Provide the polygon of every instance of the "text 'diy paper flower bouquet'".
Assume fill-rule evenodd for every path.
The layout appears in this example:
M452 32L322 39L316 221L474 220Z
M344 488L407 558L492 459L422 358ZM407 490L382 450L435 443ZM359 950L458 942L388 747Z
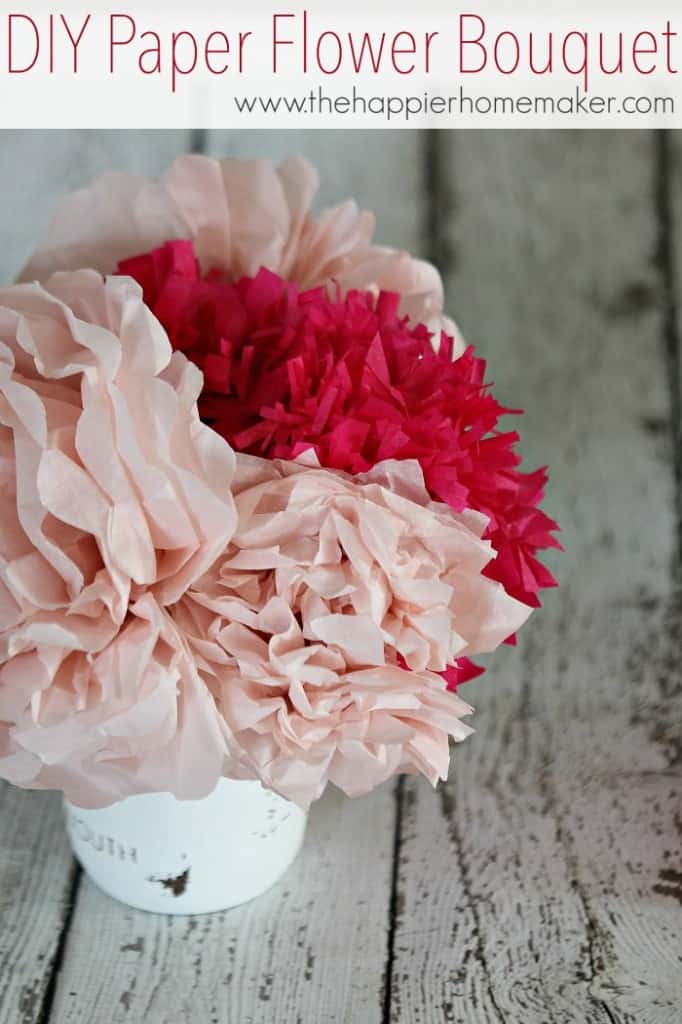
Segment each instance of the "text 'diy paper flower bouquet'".
M434 783L448 774L449 740L467 737L469 708L454 690L479 670L471 658L512 638L553 578L537 559L538 551L556 545L554 524L539 508L546 474L520 471L516 433L499 428L503 410L485 384L485 367L443 316L442 285L434 267L373 243L373 219L350 202L313 217L309 210L317 185L315 172L300 158L273 165L184 156L159 183L112 174L66 200L18 284L0 291L0 776L20 786L59 789L80 806L96 808L136 793L166 791L184 799L207 796L222 776L257 780L306 807L330 781L354 797L399 772L421 772Z

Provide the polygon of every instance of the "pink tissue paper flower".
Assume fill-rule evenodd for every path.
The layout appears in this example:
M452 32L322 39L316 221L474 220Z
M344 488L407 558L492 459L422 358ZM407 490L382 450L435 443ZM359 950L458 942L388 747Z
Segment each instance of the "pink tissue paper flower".
M117 172L105 174L89 187L70 195L57 207L46 242L37 249L22 275L22 280L43 280L54 271L87 267L111 274L121 261L178 239L192 240L203 270L216 269L232 280L267 268L305 288L332 283L341 289L388 290L401 293L401 312L438 330L443 327L457 336L457 351L464 351L454 324L443 316L443 285L435 267L404 252L374 244L374 215L349 200L314 217L310 208L320 184L316 170L302 157L291 157L276 167L270 160L218 160L196 154L180 156L158 182Z
M358 478L323 470L310 452L295 463L238 454L234 488L239 524L226 551L172 609L173 620L192 648L200 676L213 691L229 731L234 770L244 777L255 778L305 807L332 781L350 796L362 795L397 772L421 772L433 783L448 776L449 736L459 741L472 731L460 719L472 710L448 689L440 673L459 656L492 651L525 621L531 610L482 573L495 553L490 542L480 539L488 520L476 512L455 513L430 499L417 462L385 462Z
M168 610L211 566L237 527L231 486L235 456L225 441L199 421L196 405L202 375L182 354L173 354L163 329L144 305L140 288L128 278L103 279L94 271L55 275L44 285L19 285L0 292L0 776L22 787L63 789L69 799L84 806L100 806L137 792L161 789L189 799L207 795L222 772L228 745L225 725Z

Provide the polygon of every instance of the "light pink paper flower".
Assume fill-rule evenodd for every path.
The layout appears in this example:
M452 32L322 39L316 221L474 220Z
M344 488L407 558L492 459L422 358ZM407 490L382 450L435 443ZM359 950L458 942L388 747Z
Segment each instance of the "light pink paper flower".
M507 595L501 585L481 575L494 553L490 544L480 539L487 520L477 513L459 515L429 500L417 462L383 463L366 476L354 479L316 467L238 455L234 488L240 524L225 554L183 597L171 613L195 652L198 670L216 696L230 734L234 773L254 777L304 807L320 795L329 780L352 796L364 793L399 771L423 773L433 782L448 775L449 735L461 741L471 730L460 719L471 711L436 674L460 656L493 650L524 622L531 610Z
M344 291L355 289L399 292L402 297L401 311L417 322L427 323L437 334L442 327L457 338L456 355L465 349L452 322L443 317L443 285L436 268L403 252L373 244L374 216L348 201L313 218L310 207L319 185L316 171L304 158L292 157L277 167L267 160L217 160L202 156L188 155L179 157L159 182L120 173L107 173L87 188L68 196L57 209L46 241L34 254L22 275L22 280L42 280L56 270L90 267L112 274L121 261L153 249L172 239L192 239L204 271L217 268L233 279L254 275L263 266L306 288L332 282Z
M164 331L143 304L139 288L131 280L85 272L55 275L45 286L21 285L0 292L0 776L25 787L63 788L71 800L92 805L150 789L171 790L182 797L208 794L220 775L225 750L224 727L181 638L166 611L213 562L232 535L237 520L231 490L235 459L229 445L199 421L196 406L201 376L182 356L173 355Z

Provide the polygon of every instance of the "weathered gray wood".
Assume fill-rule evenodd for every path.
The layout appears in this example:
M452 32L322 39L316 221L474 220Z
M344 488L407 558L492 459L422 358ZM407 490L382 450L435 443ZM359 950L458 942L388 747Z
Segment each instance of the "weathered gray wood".
M395 808L392 788L386 786L365 800L349 802L330 792L313 811L309 834L301 857L284 881L268 896L243 909L189 924L125 912L84 882L65 953L52 1019L61 1023L107 1024L123 1019L145 1019L156 1024L204 1021L222 1024L294 1024L318 1021L378 1024L382 1019L390 902ZM207 150L215 155L282 157L300 151L319 166L323 184L320 201L329 205L351 196L377 212L378 236L383 242L418 249L422 213L420 179L421 139L411 133L387 133L385 137L348 138L338 133L232 133L208 138ZM392 189L397 201L388 201Z
M679 956L682 934L679 906L679 752L672 739L682 713L671 633L664 628L673 614L674 503L660 270L653 264L658 232L654 199L654 138L641 133L523 133L443 135L441 155L452 194L449 232L455 249L449 291L465 334L490 356L490 374L503 400L526 407L526 450L532 463L548 461L554 471L547 506L561 519L566 556L555 560L563 585L525 631L518 652L500 651L489 675L465 690L477 708L477 736L457 750L450 782L438 799L422 784L408 782L399 877L401 895L393 970L392 1021L414 1022L631 1022L657 1024L679 1020L682 990Z
M60 799L56 794L24 793L0 782L0 1024L32 1024L39 1019L60 938L70 907L74 867L62 825Z
M122 169L133 173L156 174L163 170L173 157L191 144L191 133L186 131L32 131L2 130L0 134L0 223L0 281L12 280L24 264L33 246L44 234L54 203L60 195L85 185L96 175L111 169Z

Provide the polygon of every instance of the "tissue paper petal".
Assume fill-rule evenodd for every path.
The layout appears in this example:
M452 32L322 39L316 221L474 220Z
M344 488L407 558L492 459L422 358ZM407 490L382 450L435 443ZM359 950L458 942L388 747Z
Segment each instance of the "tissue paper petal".
M202 377L182 355L173 353L165 332L143 303L140 287L128 278L103 279L94 271L55 275L44 285L19 285L0 292L0 775L22 785L64 789L73 801L107 802L151 787L189 796L210 791L222 770L224 728L214 700L198 676L182 640L165 609L208 569L236 530L236 511L231 489L235 456L225 441L201 423L196 405Z
M352 288L400 291L404 313L431 324L437 332L443 325L452 332L454 325L443 318L443 286L436 268L406 253L372 244L374 217L349 201L313 217L310 207L320 184L315 169L302 157L291 157L278 167L268 160L217 160L197 154L179 157L159 182L119 173L108 173L87 188L69 196L57 207L46 242L35 251L22 275L22 280L44 280L52 271L90 267L109 274L122 261L177 239L192 239L203 270L217 269L232 280L267 268L306 288L324 284L344 292Z
M384 463L358 479L311 464L264 459L238 454L234 487L239 523L227 551L172 609L173 618L195 652L200 673L215 694L230 735L230 746L237 769L305 806L320 795L329 780L351 795L366 792L398 771L422 772L433 782L447 775L449 736L462 740L471 730L460 720L471 710L447 689L440 673L457 657L492 650L523 623L531 611L482 573L494 554L491 544L480 536L487 524L483 516L460 516L430 499L417 462Z

